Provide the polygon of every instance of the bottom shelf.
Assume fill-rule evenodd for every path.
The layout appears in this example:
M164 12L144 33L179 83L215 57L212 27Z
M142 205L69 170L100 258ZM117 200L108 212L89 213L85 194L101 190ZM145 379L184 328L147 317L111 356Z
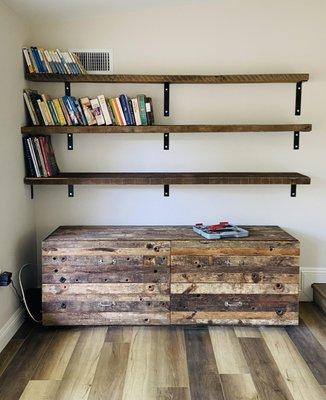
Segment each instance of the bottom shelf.
M121 173L79 173L61 173L55 176L38 178L34 177L25 177L24 182L31 185L127 185L156 185L205 184L221 184L225 185L230 184L255 184L262 184L266 185L275 184L288 184L292 185L303 184L310 184L310 177L294 172L178 172L174 173L166 172L139 172L131 173L127 172Z

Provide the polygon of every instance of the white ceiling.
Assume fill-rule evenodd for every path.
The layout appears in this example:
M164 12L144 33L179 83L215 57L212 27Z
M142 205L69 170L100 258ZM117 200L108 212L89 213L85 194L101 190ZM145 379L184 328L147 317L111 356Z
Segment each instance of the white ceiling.
M150 8L164 6L179 3L202 3L204 0L1 0L10 8L17 13L35 23L41 22L41 20L52 20L56 19L67 20L78 18L86 18L100 16L117 10L126 9L128 10L136 8Z

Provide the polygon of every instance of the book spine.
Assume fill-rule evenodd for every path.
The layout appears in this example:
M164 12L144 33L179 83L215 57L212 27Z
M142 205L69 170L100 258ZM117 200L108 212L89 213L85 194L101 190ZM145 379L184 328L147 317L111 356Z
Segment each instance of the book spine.
M80 123L83 125L87 125L87 121L85 116L80 105L79 101L74 97L72 97L73 103L74 101L75 108L77 111L78 117L79 115Z
M122 125L125 126L127 125L123 111L120 101L119 97L115 98L115 102L117 106L118 111L121 119Z
M30 48L31 49L27 49L31 62L33 66L34 72L37 73L39 72L36 61L34 57L32 49Z
M58 99L54 99L53 102L55 108L57 113L59 122L61 126L63 126L67 124L65 118L63 111L62 111L60 103Z
M59 100L61 107L62 110L64 114L66 122L67 122L67 125L71 126L72 124L69 114L62 98L57 99Z
M52 145L50 136L46 136L45 139L47 143L47 149L51 166L52 173L53 175L57 175L60 171L57 164L54 151Z
M32 104L29 98L29 97L28 93L24 91L23 95L27 109L29 113L31 120L33 124L34 125L38 125L39 123L35 112Z
M34 47L31 48L34 59L37 65L37 68L39 73L43 73L44 72L43 69L41 61L39 58L39 56L36 48Z
M47 176L52 176L52 173L50 164L46 150L45 142L45 138L44 136L40 136L39 139L39 143L43 158Z
M122 121L120 117L120 116L116 103L115 98L109 98L109 103L114 114L115 121L117 125L122 126Z
M75 61L77 66L78 66L79 69L81 74L87 74L87 72L81 62L78 57L75 53L70 53L72 57Z
M135 118L135 122L137 126L140 126L141 124L140 112L139 109L138 102L137 98L132 98L131 100L134 113Z
M112 123L112 125L116 125L117 124L115 118L109 99L106 99L106 102L108 110Z
M112 125L112 122L108 109L104 95L101 95L97 96L98 101L100 105L105 122L106 125Z
M128 103L130 112L132 125L136 125L134 112L133 109L132 103L131 99L128 98Z
M37 101L37 102L44 121L44 123L46 126L49 125L49 122L46 115L46 111L45 110L43 100L42 102L39 98Z
M52 70L50 64L48 62L47 58L46 58L44 49L39 49L39 51L41 55L43 64L45 65L47 72L48 73L52 73Z
M143 125L147 125L147 120L145 104L145 97L144 95L141 95L137 96L137 97L140 114L141 124Z
M37 177L41 177L40 171L36 157L35 150L33 145L33 141L31 137L30 136L27 140L29 148L33 163L35 172Z
M131 125L131 118L129 110L128 102L127 97L126 95L121 95L120 94L119 99L123 113L126 123L126 125Z
M70 120L71 118L72 125L78 125L78 120L76 116L69 100L69 96L64 96L63 99L65 105L69 114Z
M47 97L45 94L42 94L41 96L43 101L44 107L46 114L47 120L48 118L49 125L54 125L54 121L53 120L52 115L49 109Z
M26 47L22 47L24 48L22 49L25 61L27 68L30 73L34 73L35 71L33 67L33 65L30 58L28 50Z
M47 177L47 174L43 157L39 141L39 138L34 138L34 142L36 150L36 155L38 159L40 167L41 173L42 176Z
M94 112L95 117L98 125L104 125L105 123L105 122L101 109L99 102L97 98L90 100L92 108Z
M45 73L47 73L48 72L44 61L43 58L42 54L40 50L41 49L36 48L36 51L38 55L42 68L42 72Z
M26 171L27 176L33 177L36 176L36 175L31 154L29 148L27 139L29 138L27 137L23 137L23 143L24 155Z
M145 100L146 113L148 125L153 125L154 123L154 116L153 112L152 99L150 97L146 97Z
M62 66L67 74L72 74L72 72L70 68L69 64L66 57L66 54L62 52L58 49L56 49L56 53L57 53Z

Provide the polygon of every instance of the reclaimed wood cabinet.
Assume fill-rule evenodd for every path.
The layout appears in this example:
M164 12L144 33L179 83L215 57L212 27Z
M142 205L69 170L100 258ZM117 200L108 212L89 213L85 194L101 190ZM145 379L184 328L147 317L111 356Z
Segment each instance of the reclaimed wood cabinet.
M148 325L221 324L244 325L298 325L299 253L299 241L278 227L274 226L256 226L244 227L250 231L250 237L239 239L207 240L192 231L190 226L68 226L59 228L42 242L42 292L43 324L48 325Z

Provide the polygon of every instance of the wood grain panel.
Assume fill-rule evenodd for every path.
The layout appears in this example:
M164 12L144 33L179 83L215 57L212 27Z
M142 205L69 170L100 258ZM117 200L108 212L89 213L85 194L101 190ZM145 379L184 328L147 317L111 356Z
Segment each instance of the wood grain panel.
M263 340L258 338L239 338L240 342L252 377L259 396L259 400L293 400L293 398L281 375L271 354Z
M60 381L56 380L32 380L28 382L28 383L24 391L19 399L20 400L57 400L56 394L60 384Z
M300 320L300 327L287 327L286 330L291 339L296 346L301 355L304 359L320 385L326 385L326 349L322 346L302 320Z
M182 325L196 324L221 325L298 325L298 313L294 312L287 312L283 315L281 317L274 312L245 312L235 311L225 312L215 311L211 312L205 311L171 311L171 324Z
M209 330L211 340L217 366L219 374L243 374L250 373L245 359L238 339L235 334L233 327L210 327Z
M270 284L266 283L262 284L250 284L242 283L244 284L230 283L212 283L214 284L206 283L171 283L171 294L291 294L293 295L298 294L298 284L285 284L281 283Z
M125 343L113 343L105 342L101 351L100 359L99 359L89 395L87 400L99 400L104 399L117 400L121 400L123 392L125 378L129 355L130 345Z
M64 375L57 392L57 398L61 400L79 400L88 398L95 374L100 355L108 328L97 327L84 329L80 336L66 369Z
M189 388L173 387L169 388L158 388L157 391L156 400L191 400Z
M300 305L300 316L306 325L315 337L323 347L326 350L326 314L322 312L322 310L313 303L303 302Z
M272 355L292 395L295 400L320 400L324 399L323 391L314 377L308 366L300 355L298 351L284 329L270 327L268 328L262 327L261 329L262 336Z
M220 376L222 384L225 397L226 400L260 400L256 389L250 374L222 374Z
M188 366L189 380L191 396L192 399L219 400L225 400L222 387L215 360L212 346L208 330L202 328L201 330L185 331L185 337Z

